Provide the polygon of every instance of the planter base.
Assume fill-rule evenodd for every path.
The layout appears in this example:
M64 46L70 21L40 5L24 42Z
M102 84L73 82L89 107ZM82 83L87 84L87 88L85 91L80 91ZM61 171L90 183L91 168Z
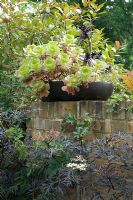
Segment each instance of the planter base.
M113 91L113 85L112 83L102 82L94 82L90 83L88 88L84 87L85 86L80 86L80 91L75 93L75 95L70 95L66 92L62 91L62 86L64 85L62 81L55 81L51 82L50 83L50 93L48 97L44 98L42 98L42 101L52 102L57 101L72 101L89 100L100 100L105 101L112 95Z

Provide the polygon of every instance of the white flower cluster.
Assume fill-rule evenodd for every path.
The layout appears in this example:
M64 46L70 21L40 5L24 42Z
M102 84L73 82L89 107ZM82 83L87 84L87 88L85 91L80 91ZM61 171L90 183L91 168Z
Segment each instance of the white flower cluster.
M76 156L76 157L72 159L72 161L79 162L83 163L87 161L82 157L84 156L78 155L80 156Z
M80 155L81 156L77 156L71 160L72 162L67 164L66 166L69 168L76 169L81 171L85 171L87 168L87 164L85 159Z

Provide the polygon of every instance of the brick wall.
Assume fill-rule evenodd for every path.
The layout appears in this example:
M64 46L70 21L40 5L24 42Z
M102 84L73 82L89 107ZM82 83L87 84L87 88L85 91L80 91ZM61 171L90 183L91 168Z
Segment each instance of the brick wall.
M106 101L94 101L62 102L43 102L39 101L41 102L36 102L31 105L31 109L28 111L28 115L29 119L27 122L27 131L31 133L34 140L35 139L41 140L46 138L49 133L49 131L53 132L55 134L59 134L61 131L61 125L62 121L67 114L70 113L74 114L78 119L86 113L89 113L90 115L93 119L93 133L105 133L109 134L121 131L122 132L133 132L133 112L127 110L129 106L133 106L133 102L132 101L128 102L120 102L116 109L115 108L115 112L109 112L109 107Z

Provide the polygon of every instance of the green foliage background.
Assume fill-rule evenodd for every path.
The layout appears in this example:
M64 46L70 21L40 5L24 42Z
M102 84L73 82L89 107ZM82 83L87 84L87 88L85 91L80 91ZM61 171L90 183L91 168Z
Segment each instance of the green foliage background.
M11 25L12 29L11 31L7 24L0 24L0 78L1 85L0 90L0 107L6 110L11 108L23 107L25 103L25 99L27 101L29 97L29 90L24 96L24 89L19 81L15 75L15 71L19 66L20 61L23 56L23 48L32 43L40 44L44 42L43 22L41 25L41 19L45 24L45 29L51 22L55 23L55 21L60 25L62 17L59 11L57 12L57 16L56 20L52 15L50 17L49 12L44 18L48 20L44 20L42 13L38 10L35 16L33 13L27 14L23 13L23 15L16 19L14 14L14 20ZM124 45L123 53L121 55L120 62L124 63L125 68L132 69L133 67L133 42L132 38L133 32L133 0L129 0L127 3L125 0L110 1L112 0L97 0L98 4L105 2L103 9L104 14L99 17L94 23L98 28L104 28L104 32L106 37L110 38L113 45L116 40L119 40L122 45ZM51 30L47 29L45 35L46 41L48 36L58 35L60 30L58 28L54 28ZM82 4L82 0L68 0L68 3L73 3L73 2ZM36 2L39 2L39 0L31 0L32 4L36 9ZM15 9L14 8L12 3L11 10ZM24 4L21 7L22 11L24 8ZM16 1L12 0L13 4ZM2 3L7 1L1 1ZM20 28L14 28L18 26ZM1 20L1 14L0 17Z
M105 14L101 15L99 19L95 21L95 25L99 28L104 28L105 37L109 38L112 43L113 43L117 40L125 47L121 56L122 60L120 61L124 64L125 68L132 69L133 69L133 23L133 0L127 0L129 1L121 0L113 0L115 1L107 0L97 0L97 2L98 4L105 3L104 7L102 9L104 13ZM81 0L68 0L69 3L75 2L76 3L80 3L83 1Z

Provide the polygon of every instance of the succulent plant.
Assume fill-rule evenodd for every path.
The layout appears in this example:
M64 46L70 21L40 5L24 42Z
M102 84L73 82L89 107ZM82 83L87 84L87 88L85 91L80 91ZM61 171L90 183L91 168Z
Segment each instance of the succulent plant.
M66 90L72 88L75 90L80 85L83 83L89 82L88 81L92 74L92 69L88 66L82 66L83 64L82 60L83 60L84 55L84 51L81 47L76 44L77 39L72 35L68 34L67 34L62 37L60 41L51 41L46 44L40 45L28 45L24 50L25 54L25 58L23 59L20 67L17 72L17 76L24 82L29 84L33 91L40 96L44 96L48 95L49 92L47 91L45 85L46 87L45 82L49 82L51 80L63 80L66 85ZM44 86L46 94L42 93Z
M62 90L74 95L77 90L78 92L80 84L88 88L89 83L93 81L99 81L103 80L112 81L112 78L116 80L116 75L118 78L118 70L115 64L115 57L116 49L106 43L108 39L104 39L103 30L99 30L94 27L92 23L92 19L95 19L102 5L98 6L95 1L90 3L87 1L83 3L84 9L80 8L78 4L77 7L70 5L70 7L67 3L60 5L58 8L59 13L64 13L63 24L58 29L59 32L41 44L36 44L28 45L24 50L25 55L18 70L16 74L22 81L30 86L32 90L32 95L35 94L40 97L49 95L49 81L55 80L64 82L64 87L63 85ZM51 12L50 7L48 13ZM58 13L53 13L54 16Z

